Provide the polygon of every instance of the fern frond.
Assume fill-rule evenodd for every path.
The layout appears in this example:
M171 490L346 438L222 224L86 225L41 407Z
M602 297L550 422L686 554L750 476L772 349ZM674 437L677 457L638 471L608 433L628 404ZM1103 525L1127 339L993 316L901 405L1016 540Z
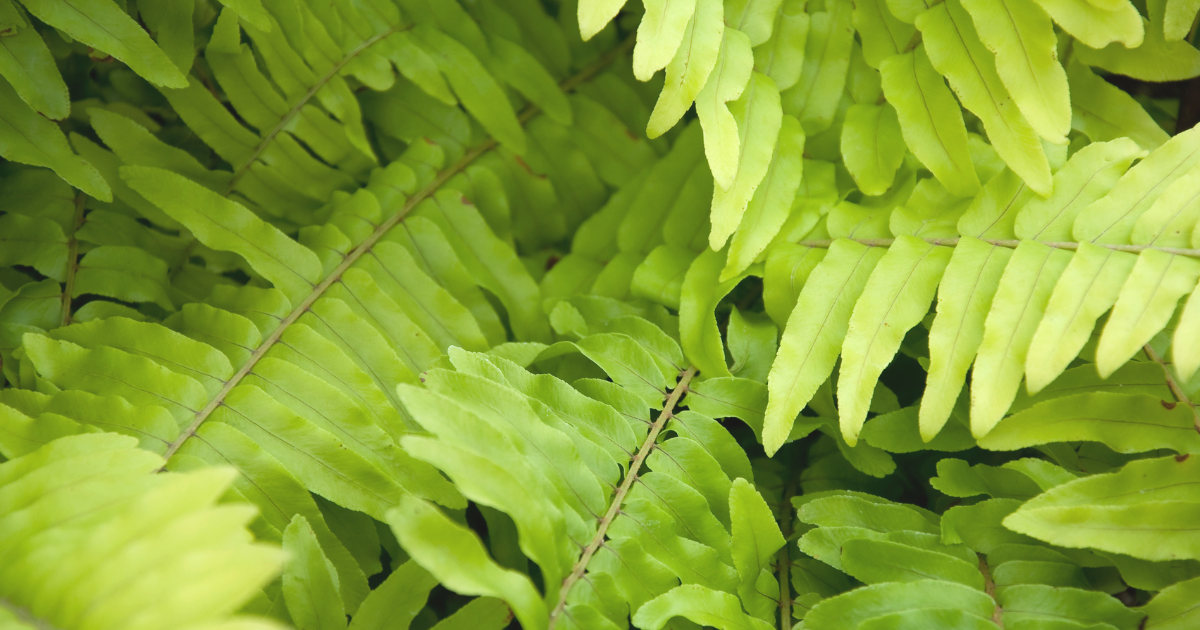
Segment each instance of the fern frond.
M1192 121L1187 97L1110 78L1185 79L1200 72L1190 35L1195 2L1106 0L815 1L613 0L361 0L346 2L0 0L0 284L0 475L68 448L73 454L11 482L8 500L86 512L38 535L28 507L9 511L15 545L0 545L0 581L0 626L179 625L128 616L158 606L174 616L191 603L215 616L182 624L258 628L268 621L227 619L234 610L307 629L454 628L725 628L1131 628L1190 623L1199 569L1190 455L1200 447L1199 132L1167 133ZM105 492L84 498L27 485L65 479ZM126 502L88 512L110 492Z
M94 416L66 401L70 396L130 401L123 417L102 426L141 437L145 446L163 455L171 469L228 463L238 468L237 491L264 510L263 535L279 540L293 517L306 519L335 569L346 611L355 611L368 592L364 573L305 490L380 519L410 491L455 508L464 506L460 493L430 466L409 456L398 445L405 434L422 431L399 403L395 388L434 366L451 345L486 351L507 336L483 289L498 297L517 340L550 341L549 329L534 282L510 245L496 236L479 210L449 185L458 183L496 203L507 204L506 190L481 186L509 161L483 160L499 143L487 138L447 166L443 149L420 140L388 168L372 172L368 186L351 195L337 193L322 211L328 222L303 230L297 243L212 184L236 178L208 170L116 115L98 112L93 122L126 165L117 167L128 192L186 230L207 251L241 258L241 268L277 288L216 288L208 304L191 303L161 324L114 317L25 336L21 359L32 381L55 393L23 406L6 406L6 425L17 435L4 444L9 457L61 435L93 430ZM575 87L624 53L620 47L566 83ZM47 427L37 420L48 405L65 411L63 419ZM102 293L97 282L87 280L88 257L80 263L79 281ZM155 408L168 411L169 421L159 414L149 426L142 417ZM146 166L154 155L165 156L168 169ZM597 348L591 353L603 362L609 349ZM468 168L477 168L472 179L461 178ZM538 110L530 108L522 121L533 119Z
M1182 134L1116 179L1141 152L1129 140L1095 144L1076 154L1056 175L1055 195L1037 199L1008 171L991 180L957 222L958 238L921 237L929 222L914 235L882 240L858 236L860 225L849 239L800 241L803 247L830 247L829 255L803 273L808 276L787 324L770 382L775 387L766 417L767 445L782 444L794 417L832 369L838 344L843 352L839 383L839 411L847 440L852 443L875 383L874 370L856 393L846 387L860 368L860 344L890 339L873 369L881 369L894 355L902 334L920 321L940 280L942 288L930 332L930 389L922 406L922 428L927 440L943 425L973 354L975 363L971 391L973 431L982 438L1009 410L1022 376L1028 372L1032 394L1048 384L1068 366L1091 336L1096 316L1116 306L1100 337L1095 360L1102 376L1115 371L1169 324L1179 299L1193 293L1197 284L1190 271L1195 251L1188 248L1195 221L1177 199L1190 198L1184 190L1190 180L1168 188L1190 166L1189 134ZM940 254L942 261L922 280L918 252ZM891 309L905 308L911 298L914 310L904 322L889 322ZM794 278L801 250L776 271ZM862 276L851 290L844 279L828 287L817 283L851 276L858 269ZM805 357L820 357L812 375L804 376ZM1176 344L1184 369L1189 369L1191 351ZM834 232L834 220L842 220L838 207L829 216L829 232ZM938 245L954 245L953 254L937 251ZM803 326L799 317L812 318L811 330ZM856 261L873 252L869 266ZM853 303L839 312L835 301ZM893 214L892 230L903 229ZM834 346L824 351L820 338ZM916 288L932 283L922 294ZM1179 371L1183 381L1192 373ZM902 257L908 247L915 255Z
M836 492L796 498L800 520L818 526L801 537L800 548L831 567L864 582L869 586L836 594L812 592L818 602L803 618L807 628L855 627L860 628L905 627L909 624L924 624L929 627L993 627L1066 620L1079 624L1102 623L1117 627L1136 627L1144 616L1091 589L1088 558L1073 550L1050 547L1025 536L995 528L1020 502L998 497L967 507L953 508L940 517L868 495ZM1021 467L955 467L939 465L934 484L960 496L969 496L977 491L952 489L949 483L960 483L973 476L987 481L989 494L998 493L1002 478L1012 487L1022 483L1034 493L1040 488Z
M263 619L230 617L280 570L285 556L279 548L252 542L246 527L256 514L248 505L216 505L236 474L227 468L161 475L154 474L164 463L161 457L138 448L133 438L102 433L67 437L0 464L0 479L5 515L0 536L4 569L0 574L4 595L0 599L0 623L12 628L169 628L173 627L263 629L279 627Z
M576 393L549 407L510 387L535 378L501 358L452 351L451 359L460 372L434 370L426 374L425 387L402 388L405 405L436 437L405 437L407 448L448 473L472 500L510 514L518 527L522 549L540 565L546 586L544 595L533 601L534 587L490 564L464 530L459 540L440 545L446 556L421 560L436 576L466 593L505 597L526 627L590 627L595 623L614 623L681 581L730 592L737 586L737 572L730 566L729 475L751 475L748 464L738 465L734 450L720 449L722 428L692 411L676 416L675 408L696 372L690 367L675 380L655 422L634 426L641 444L633 453L633 435L621 440L622 461L611 456L593 418L618 415L616 409ZM419 503L392 512L389 518L402 544L420 557L429 547L421 543L437 519L442 529L460 529ZM627 365L654 363L646 351L630 345L631 357L621 364L595 359L617 383L636 384L626 378ZM657 367L637 369L641 383L662 382ZM564 393L573 391L551 376L535 377ZM675 437L659 442L660 431L682 424ZM613 485L618 466L628 470L618 488ZM609 334L601 333L578 342L587 355L588 340Z

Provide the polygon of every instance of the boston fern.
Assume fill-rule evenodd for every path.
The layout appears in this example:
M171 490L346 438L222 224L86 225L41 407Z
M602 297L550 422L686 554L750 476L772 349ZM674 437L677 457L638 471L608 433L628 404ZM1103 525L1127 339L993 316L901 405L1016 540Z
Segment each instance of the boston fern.
M467 629L1174 630L1200 626L1200 349L1200 54L1194 46L1200 2L1181 0L307 0L0 0L0 629L387 630Z

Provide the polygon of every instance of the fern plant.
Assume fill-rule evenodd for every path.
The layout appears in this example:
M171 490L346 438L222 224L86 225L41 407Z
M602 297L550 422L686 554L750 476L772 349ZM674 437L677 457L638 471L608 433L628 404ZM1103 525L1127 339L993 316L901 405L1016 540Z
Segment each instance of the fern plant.
M1200 544L1193 453L1200 452L1200 218L1196 100L1185 81L1200 75L1195 3L1070 0L952 0L936 3L824 0L479 0L0 0L0 363L0 626L19 628L619 628L833 628L1188 629L1200 620Z

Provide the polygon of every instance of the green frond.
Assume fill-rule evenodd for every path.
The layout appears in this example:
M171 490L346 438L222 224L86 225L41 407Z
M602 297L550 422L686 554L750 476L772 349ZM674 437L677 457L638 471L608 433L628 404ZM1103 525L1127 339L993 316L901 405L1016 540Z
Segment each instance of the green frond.
M1200 451L1200 136L1195 129L1196 2L1104 0L643 0L0 0L0 497L0 626L7 628L591 629L1168 629L1194 626L1200 567L1193 455Z
M246 525L256 516L251 506L217 503L237 473L229 467L184 473L155 474L164 462L160 456L138 449L136 440L108 432L67 437L0 464L0 500L4 505L0 537L3 559L0 618L7 629L88 627L105 628L277 628L269 620L230 617L279 571L286 557L279 547L253 542Z

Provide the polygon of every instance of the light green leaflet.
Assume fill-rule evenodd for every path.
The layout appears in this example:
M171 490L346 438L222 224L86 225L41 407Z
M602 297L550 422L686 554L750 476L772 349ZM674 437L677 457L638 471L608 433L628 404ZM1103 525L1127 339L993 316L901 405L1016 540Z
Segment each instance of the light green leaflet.
M565 93L560 89L555 80L533 55L520 46L504 38L493 35L489 39L494 54L490 68L501 79L544 111L548 118L564 125L570 125L573 120L573 113Z
M1076 53L1082 63L1131 76L1138 79L1155 82L1181 80L1185 77L1195 76L1200 67L1200 51L1184 41L1164 41L1161 31L1142 18L1145 38L1139 47L1129 49L1120 43L1110 44L1099 50L1081 46Z
M760 618L770 619L777 605L772 598L755 588L762 581L778 586L771 574L773 556L785 543L768 505L750 483L740 478L734 480L729 497L733 560L740 577L738 593L747 609L755 613ZM768 579L763 580L764 573Z
M4 0L0 5L0 31L8 31L0 39L0 73L33 110L53 120L65 119L71 111L67 87L44 40L32 26L26 22L9 0Z
M89 251L79 260L72 297L77 297L87 293L115 298L126 302L139 303L149 302L154 303L168 312L175 310L167 288L169 284L167 264L140 248L123 246L101 246Z
M428 394L419 398L415 390L405 391L405 401L414 415L423 416L431 410L438 410L445 416L443 421L433 427L438 437L449 436L452 441L412 436L404 438L405 447L414 448L433 465L447 469L466 496L491 508L503 511L512 517L520 534L522 552L546 569L551 584L557 584L568 568L561 542L571 539L564 535L565 521L573 521L573 537L586 541L588 534L577 513L569 508L561 510L543 495L550 494L556 499L565 499L560 493L566 489L558 476L553 477L556 484L536 473L545 466L523 462L517 449L504 439L502 431L493 423L482 422L478 416L444 398ZM465 430L473 424L481 425L474 435L456 437L450 432L454 429ZM485 458L482 444L492 442L495 446ZM423 566L441 577L436 568L418 558Z
M220 0L221 4L227 8L235 12L239 17L260 30L266 30L270 28L269 15L264 8L260 0Z
M824 600L813 608L805 620L806 627L838 627L861 628L868 619L879 618L884 622L871 628L881 630L890 627L938 627L938 625L922 625L919 621L911 626L890 625L897 619L886 615L907 613L911 611L936 612L942 618L934 617L925 621L950 622L945 627L964 628L975 630L995 625L990 622L995 605L992 599L981 591L961 584L932 580L920 580L912 582L889 582L867 586ZM986 626L978 622L986 622Z
M1008 498L1026 500L1040 493L1041 489L1031 478L1019 470L1003 467L995 467L984 464L971 465L963 460L947 458L939 461L937 465L938 476L930 479L931 485L942 493L955 497L970 497L985 494L994 498Z
M983 589L984 583L978 565L956 557L887 540L872 540L868 538L856 538L844 542L841 549L841 564L847 573L866 584L897 582L910 582L931 578L965 585L979 590Z
M121 171L123 178L132 187L190 229L200 241L213 248L237 252L247 259L252 267L284 292L296 304L312 292L321 275L321 266L314 254L259 218L242 206L169 171L150 167L126 166ZM179 190L189 191L180 195Z
M1163 31L1165 40L1169 42L1183 40L1190 30L1195 17L1200 8L1200 4L1193 0L1166 0L1163 10Z
M985 321L1003 274L1012 255L1012 250L992 245L971 237L963 237L956 246L939 288L937 310L929 335L930 365L925 394L922 400L919 413L920 434L925 441L933 439L948 420L961 391L966 373L974 359L983 338Z
M1013 231L1019 239L1030 239L1048 242L1070 242L1077 217L1092 204L1104 198L1113 188L1135 159L1145 157L1146 152L1130 139L1122 138L1108 142L1095 142L1078 151L1054 176L1054 192L1050 197L1032 199L1017 213Z
M1191 233L1200 218L1200 184L1196 180L1196 175L1200 175L1200 168L1194 167L1191 173L1171 184L1155 202L1153 206L1137 219L1130 236L1131 242L1138 245L1148 245L1166 248L1188 248L1192 243Z
M952 254L950 249L929 244L913 236L901 235L875 267L863 290L863 297L855 305L842 347L837 393L841 430L847 444L856 446L880 373L893 359L905 334L924 317Z
M397 624L411 623L425 605L430 592L437 583L435 579L415 562L409 561L396 568L383 583L376 587L362 604L352 619L349 627L353 630L387 630Z
M725 23L723 19L723 6L721 0L697 0L696 9L685 31L683 40L666 70L664 86L650 116L646 134L651 138L659 137L679 121L705 86L716 65L724 40Z
M27 105L7 81L0 79L0 157L20 163L49 167L67 182L93 197L106 201L112 201L111 190L95 167L73 153L60 129L54 123L40 115Z
M1150 560L1167 560L1183 558L1200 558L1200 546L1191 528L1176 525L1193 522L1200 510L1193 484L1200 474L1200 460L1169 456L1131 462L1118 472L1084 478L1056 487L1028 502L1004 520L1005 527L1065 547L1089 547Z
M139 16L168 58L182 74L191 70L195 54L195 41L193 17L188 11L189 7L184 0L166 0L160 3L140 3L139 8Z
M920 13L933 6L925 0L886 0L886 5L889 10L897 19L906 24L914 24L916 18Z
M0 30L10 37L16 34L17 29L29 28L31 25L16 8L11 0L6 0L0 4Z
M1055 398L1033 406L1007 418L980 441L980 445L991 450L1013 450L1061 441L1082 440L1101 442L1118 452L1137 453L1163 448L1189 453L1200 452L1200 437L1196 433L1191 410L1182 404L1169 409L1162 405L1162 398L1146 394L1129 395L1109 392L1092 392Z
M879 69L881 63L889 57L906 52L915 32L915 28L896 18L884 0L869 0L855 4L853 18L855 28L862 35L863 55L867 64L874 68Z
M91 622L135 629L196 625L223 630L274 630L281 627L259 616L230 617L278 575L286 557L278 546L254 542L247 525L257 517L255 510L243 504L220 502L236 474L230 467L183 473L157 473L164 463L161 457L137 448L135 439L110 433L94 433L63 438L0 465L0 506L5 516L0 548L0 584L5 589L0 618L10 628L75 627Z
M657 71L666 67L675 55L684 37L685 31L696 9L697 0L650 0L646 5L646 12L642 17L638 28L637 41L633 55L633 70L637 80L646 81Z
M773 33L773 27L779 15L783 0L734 0L726 7L726 19L731 26L747 34L753 46L757 47L770 39Z
M627 0L580 0L578 3L577 18L583 40L589 40L602 30L617 14L625 4Z
M1127 243L1137 219L1149 209L1170 185L1200 163L1200 130L1194 128L1173 137L1128 171L1117 183L1109 194L1094 203L1077 218L1073 232L1075 240L1105 243Z
M637 610L633 617L633 624L644 630L661 630L673 617L683 617L693 622L722 630L767 630L771 628L770 624L750 616L743 612L738 598L731 594L712 590L699 585L682 585L648 602Z
M524 152L526 139L524 131L500 86L485 69L481 61L462 44L438 30L421 26L412 32L426 48L463 105L492 136L518 154Z
M464 266L478 284L496 296L509 312L516 337L523 341L545 341L549 339L548 325L536 298L537 288L511 246L495 235L480 214L461 194L445 189L416 207L414 217L426 217L439 227Z
M852 101L857 104L878 104L882 98L881 77L877 69L871 67L864 58L862 46L856 43L852 48L846 84L846 90Z
M388 522L399 541L416 561L436 574L445 586L459 593L488 596L501 598L509 604L523 627L535 630L546 628L548 615L545 605L533 584L523 574L503 568L492 561L479 538L470 530L445 516L431 504L411 496L402 499L400 506L389 513Z
M1200 367L1200 296L1200 291L1194 291L1184 307L1175 334L1172 347L1176 372L1180 378L1186 381L1190 379Z
M1195 607L1195 602L1200 595L1200 578L1195 578L1174 584L1164 589L1141 609L1148 617L1145 627L1157 630L1184 630L1200 621L1200 608Z
M1103 48L1112 43L1119 43L1131 49L1140 47L1144 39L1143 20L1132 2L1125 0L1115 0L1111 2L1094 3L1087 0L1039 0L1039 5L1068 33L1084 44L1093 48Z
M804 247L790 243L783 243L772 248L766 260L763 281L763 295L766 311L773 321L781 328L785 326L798 298L799 294L812 271L828 252L825 248Z
M920 45L914 51L885 58L880 65L883 91L891 105L895 107L905 141L911 151L939 180L950 191L962 197L973 196L980 188L979 178L972 163L968 145L968 138L960 107L942 78L931 64L926 54L924 45Z
M879 248L869 247L844 239L833 242L827 256L818 264L805 284L784 330L779 351L771 370L768 381L770 395L764 423L763 442L768 454L777 451L787 438L796 417L829 375L837 358L840 345L846 334L854 306L861 295L872 271L885 253Z
M1134 256L1085 244L1076 253L1057 284L1032 340L1026 368L1027 387L1035 394L1058 376L1077 355L1090 336L1096 320L1115 301L1119 288L1132 267ZM1122 139L1109 142L1092 144L1079 151L1055 176L1055 192L1050 198L1032 200L1016 217L1015 230L1017 237L1051 242L1071 240L1071 228L1084 209L1105 196L1134 159L1145 154L1130 139Z
M799 122L793 116L783 116L778 138L770 164L762 182L756 189L733 234L725 267L721 273L720 280L725 281L742 272L757 260L775 238L791 212L797 191L802 181L804 134Z
M732 104L730 109L736 122L740 149L736 152L738 159L735 175L729 186L723 187L718 178L714 187L710 221L709 246L715 250L720 249L739 225L756 191L769 171L782 124L782 113L778 91L770 78L759 73L752 73L748 86L739 99ZM792 129L784 146L779 147L778 151L786 151L797 161L802 151L797 151L796 140L798 130ZM708 150L706 129L706 155Z
M1075 60L1070 63L1067 72L1070 88L1071 103L1074 115L1072 121L1073 128L1084 133L1094 142L1113 140L1126 135L1148 151L1154 150L1171 138L1146 111L1128 94L1099 77L1085 65Z
M970 16L957 0L949 0L921 14L916 23L922 34L927 52L934 68L944 75L966 108L980 117L995 149L1010 167L1035 191L1048 196L1052 188L1049 164L1037 134L1011 98L997 71L995 58L980 40Z
M847 0L831 0L826 11L816 12L810 16L810 26L805 49L802 74L799 83L783 94L783 105L785 113L796 117L809 135L825 130L833 121L845 85L851 50L854 40L854 31L851 18L852 4Z
M1076 626L1108 629L1135 630L1144 618L1140 611L1125 606L1118 600L1097 591L1070 587L1056 587L1044 584L1017 584L1006 587L997 593L998 608L1006 609L1004 616L1005 624L1018 627L1023 621L1036 628L1039 623L1054 623L1065 617L1071 618Z
M890 103L875 104L854 104L847 111L841 135L841 150L847 168L864 194L874 196L883 195L892 185L896 173L903 161L907 151L897 113Z
M801 77L810 22L809 16L805 11L806 0L784 0L779 10L771 37L767 42L755 46L754 51L756 68L773 79L781 92L794 86Z
M1175 311L1175 306L1180 298L1195 290L1200 274L1200 260L1173 255L1157 250L1146 250L1139 255L1114 306L1096 350L1096 367L1102 377L1108 376L1139 352L1146 343L1168 323Z
M696 97L696 112L704 132L704 149L717 189L729 190L732 186L741 164L742 137L737 118L730 110L728 103L742 96L753 76L753 58L748 37L736 29L725 28L723 35L720 52L712 72L700 93ZM751 87L743 114L753 116L759 111L759 89L763 89L761 82L756 80L756 85ZM765 160L761 166L764 171L766 166ZM756 156L754 163L762 157ZM777 121L780 114L774 114Z
M1014 253L1002 276L986 320L972 379L971 394L971 429L976 438L984 436L999 422L1011 404L1022 378L1030 341L1043 314L1054 285L1072 258L1069 253L1031 241L1023 241Z
M717 280L724 265L724 253L706 249L696 259L688 269L681 290L680 315L680 343L690 361L709 378L732 376L726 363L725 352L714 311L716 304L746 276L755 271L755 265L724 282Z
M61 226L47 218L26 216L22 214L12 213L0 217L0 264L9 265L22 264L31 266L40 273L61 282L66 278L69 252L68 240Z
M1071 125L1071 108L1066 73L1057 58L1057 41L1050 19L1034 0L964 0L963 5L971 15L980 39L996 56L996 69L1004 85L1031 126L1047 141L1064 144Z
M161 49L150 38L146 31L116 4L105 0L23 0L22 4L35 17L96 49L106 52L126 63L136 72L156 85L169 88L180 88L186 85L186 78Z
M919 181L904 206L896 209L889 220L889 229L897 236L907 234L927 239L936 238L952 238L958 235L957 225L962 216L971 207L971 200L957 197L950 193L934 177Z
M289 557L283 576L283 592L289 615L299 628L346 628L346 615L339 595L337 572L322 551L313 530L303 516L296 515L284 533L283 546Z
M481 597L472 600L449 616L438 622L431 630L504 630L512 621L512 613L507 604L502 600L490 597Z

